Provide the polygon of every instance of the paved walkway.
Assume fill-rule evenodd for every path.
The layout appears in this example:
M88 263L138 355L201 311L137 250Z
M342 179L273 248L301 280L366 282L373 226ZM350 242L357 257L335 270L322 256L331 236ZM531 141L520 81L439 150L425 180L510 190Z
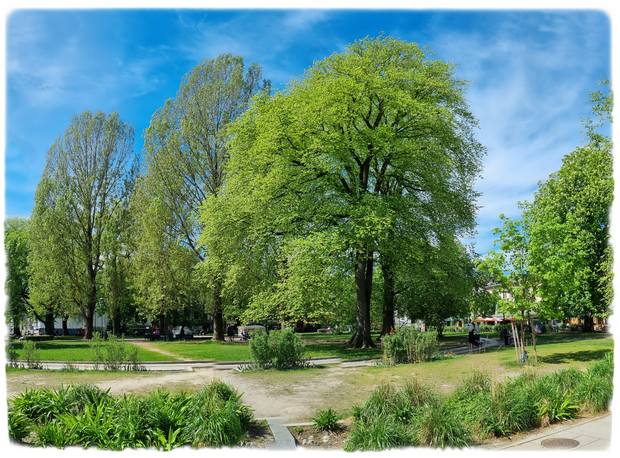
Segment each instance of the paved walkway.
M581 451L594 450L604 450L610 447L611 433L611 414L606 414L595 418L581 419L561 423L522 437L513 443L503 441L485 446L485 448L508 450L549 450L568 449Z

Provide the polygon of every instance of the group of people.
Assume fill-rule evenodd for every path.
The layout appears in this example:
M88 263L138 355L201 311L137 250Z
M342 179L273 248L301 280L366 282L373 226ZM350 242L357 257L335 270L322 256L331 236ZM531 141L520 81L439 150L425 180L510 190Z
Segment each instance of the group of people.
M468 342L471 348L472 347L479 347L480 345L480 328L479 324L468 323L467 325L468 331Z

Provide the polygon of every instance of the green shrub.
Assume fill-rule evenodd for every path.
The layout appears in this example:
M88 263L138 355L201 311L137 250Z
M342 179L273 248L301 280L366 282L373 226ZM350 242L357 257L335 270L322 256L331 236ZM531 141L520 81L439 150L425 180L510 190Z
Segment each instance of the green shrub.
M368 450L383 450L398 447L417 445L418 444L416 436L409 427L393 418L389 417L380 418L376 421L366 422L356 422L353 427L344 447L345 451Z
M32 445L47 447L48 446L53 446L58 448L62 448L76 444L76 438L75 433L72 429L67 429L65 425L57 420L51 421L53 422L43 424L36 429L36 434Z
M214 381L193 396L188 411L188 419L187 429L193 447L206 446L230 446L239 443L245 436L248 427L253 417L251 410L240 402L240 395L225 383Z
M579 409L573 399L573 392L576 385L582 378L582 373L573 369L559 371L539 378L533 381L532 399L537 403L539 411L539 417L541 425L545 426L551 423L562 421L575 417Z
M438 404L425 406L423 416L422 414L418 424L419 432L419 440L422 445L437 448L444 448L448 447L461 448L468 446L471 441L471 434L469 430L462 420L450 410L448 405L443 402Z
M487 428L497 436L503 436L537 427L540 423L540 419L538 409L536 402L532 395L532 379L530 375L523 375L502 383L495 386L491 398L490 410L491 416L485 420Z
M30 390L14 397L9 404L9 428L12 439L22 441L33 432L31 441L33 445L64 447L72 445L118 450L130 447L152 447L167 450L183 445L206 446L230 446L240 444L253 420L252 411L241 403L239 394L223 382L212 382L194 395L184 393L174 394L161 390L156 391L144 397L129 395L114 398L106 391L87 385L63 387L57 390L42 389Z
M36 342L32 340L24 340L22 348L23 352L23 356L22 358L25 362L25 367L32 369L38 369L42 368L41 359L37 346Z
M584 374L580 384L576 387L574 397L582 412L587 413L596 413L604 411L608 409L613 395L613 362L611 352L601 360L592 365Z
M438 349L437 332L421 332L410 326L403 326L397 330L394 334L385 336L383 342L384 360L393 364L406 363L416 363L431 360L437 353Z
M28 436L32 428L32 424L29 418L25 414L20 411L10 411L8 414L8 424L9 436L12 440L20 442L26 437Z
M100 333L95 332L90 342L90 346L93 352L95 370L102 366L107 370L138 370L141 368L138 354L138 348L112 335L110 335L106 341L102 338Z
M610 355L595 363L585 372L572 369L565 369L541 377L529 372L493 385L488 374L477 372L472 374L448 397L442 398L414 380L401 388L388 384L380 385L370 396L366 402L353 408L354 423L345 450L377 450L399 446L422 445L433 447L464 447L483 440L490 435L503 436L576 417L578 411L599 412L608 409L613 389L613 363Z
M485 439L491 434L488 419L492 417L491 410L491 379L488 374L476 371L463 381L463 382L446 401L446 403L452 415L460 419L469 430L472 436L472 440L481 441Z
M333 409L329 408L327 409L319 410L312 419L314 427L319 430L324 431L334 431L339 429L338 422L340 418Z
M265 368L288 369L302 367L306 366L304 356L305 348L303 343L297 334L290 330L281 330L271 331L270 333L260 330L253 334L249 344L251 356L254 362L258 367Z
M368 400L361 406L357 406L353 409L354 423L351 433L345 446L345 450L378 450L400 446L410 446L419 444L419 439L416 433L420 417L426 406L434 406L439 402L439 398L428 388L420 384L415 380L413 380L401 387L397 387L391 384L383 384L373 391Z

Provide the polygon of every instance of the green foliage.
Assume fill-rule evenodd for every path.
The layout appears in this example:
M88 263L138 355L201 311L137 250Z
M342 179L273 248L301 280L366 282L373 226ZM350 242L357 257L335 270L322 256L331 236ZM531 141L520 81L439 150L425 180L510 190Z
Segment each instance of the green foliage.
M345 449L350 451L357 450L379 450L392 447L418 445L443 448L450 447L462 448L487 439L490 435L505 436L573 418L581 411L591 413L603 411L608 408L613 390L612 384L613 372L611 357L607 356L584 372L568 369L542 376L528 373L493 384L488 374L474 371L450 396L441 397L414 381L400 388L387 384L380 385L363 405L353 407L354 422Z
M406 426L391 417L387 417L377 421L360 423L356 423L350 434L344 447L345 451L354 451L363 450L367 451L376 450L376 451L399 447L410 446L418 444L416 437Z
M28 438L33 445L63 447L74 445L119 450L129 447L152 447L167 450L185 445L218 447L237 445L244 438L253 418L252 411L240 402L240 396L231 388L221 382L213 382L191 396L185 393L175 394L160 390L143 397L128 395L113 397L106 392L92 386L76 386L62 387L58 390L41 389L29 390L11 399L9 406L9 427L12 440L23 441Z
M90 342L90 347L92 348L94 356L94 365L96 369L102 366L107 370L140 370L140 361L137 347L126 342L112 335L105 341L98 332L95 332Z
M33 369L39 369L42 367L40 354L38 350L36 342L31 340L24 340L22 347L23 351L23 359L26 367Z
M217 255L217 243L208 243L209 253L207 258L205 246L199 239L201 232L200 209L206 197L217 195L224 182L224 171L228 154L226 129L248 106L253 95L259 91L262 81L260 67L255 64L245 67L242 57L223 54L213 59L205 60L191 70L184 78L174 99L169 99L153 116L145 133L146 175L141 181L133 203L136 216L136 261L134 281L141 310L149 317L189 310L202 311L209 305L221 318L221 274L210 260ZM196 268L205 259L210 263L201 264L199 273ZM217 231L225 233L225 226L219 226Z
M357 406L354 410L354 417L355 421L350 434L345 445L345 450L351 451L358 450L379 450L401 446L416 445L420 443L417 426L427 406L433 407L437 404L438 398L432 391L413 380L400 389L391 384L382 384L373 392L368 400L361 406Z
M4 229L4 246L6 255L7 265L5 288L8 298L6 309L6 314L7 322L11 323L14 329L19 327L20 320L28 314L29 286L28 269L29 235L29 220L17 218L11 218L5 220Z
M599 361L590 367L586 372L581 382L576 388L574 396L582 411L586 413L596 413L604 411L608 409L613 395L613 362L612 355L610 352L603 360Z
M334 431L339 429L338 420L339 422L340 417L333 409L329 408L317 411L312 420L314 427L319 430L324 431Z
M19 411L10 411L8 414L8 425L9 435L10 439L15 441L20 442L29 435L32 427L32 423L29 419L23 412Z
M554 173L539 187L527 216L530 220L531 232L530 252L532 265L540 279L540 294L547 307L553 309L556 316L607 316L612 300L612 249L609 243L609 212L613 197L614 183L612 173L612 139L595 132L595 126L608 127L611 120L612 95L599 92L593 95L595 114L598 118L598 123L588 123L589 142L564 157L560 170Z
M249 344L251 356L256 365L262 368L288 369L305 366L305 358L304 360L305 347L299 336L289 329L268 332L262 331L258 331L253 334Z
M437 405L427 405L424 410L417 424L419 428L419 439L422 444L435 448L462 448L468 446L471 441L471 433L462 419L455 415L446 403L441 403Z
M417 330L411 326L402 326L394 334L385 336L383 342L384 360L394 364L405 363L417 363L431 360L437 354L438 348L437 333L433 331L423 332Z
M349 309L353 296L359 325L354 341L355 346L372 346L370 330L373 266L377 252L383 257L412 252L443 236L449 238L469 230L474 224L473 181L479 169L483 149L473 136L475 121L466 104L462 82L455 79L449 64L427 58L417 45L387 37L361 40L313 65L302 80L294 83L284 92L258 97L252 107L232 125L226 183L216 198L208 197L204 213L206 245L220 247L216 261L230 297L239 298L239 304L278 304L268 309L278 317L299 317L305 313L327 314L332 296L338 300L334 306ZM218 210L224 216L215 218L219 224L226 223L227 233L222 237L217 225L208 221ZM292 300L278 301L272 298L279 294ZM341 299L338 290L346 293L348 300ZM306 283L314 290L307 295ZM253 299L262 292L261 301Z
M134 132L130 126L122 122L116 113L110 114L85 112L74 117L62 136L58 138L49 150L43 175L37 187L30 231L29 270L30 274L29 297L35 310L67 314L78 311L86 318L86 337L91 339L94 314L100 292L100 274L110 253L108 241L121 235L112 221L124 221L119 216L128 204L137 172L137 157L133 150Z

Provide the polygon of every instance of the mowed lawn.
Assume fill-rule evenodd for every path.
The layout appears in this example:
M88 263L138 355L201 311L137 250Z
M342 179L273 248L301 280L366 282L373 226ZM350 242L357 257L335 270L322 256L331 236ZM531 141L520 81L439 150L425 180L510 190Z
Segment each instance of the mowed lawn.
M156 342L150 343L163 351L177 355L181 358L196 360L235 361L250 361L251 358L249 344L236 342L192 341L184 341L182 342ZM312 358L324 358L337 357L347 360L355 360L381 357L381 348L367 349L348 348L348 335L313 334L300 334L306 346L306 356Z
M159 342L151 344L164 351L177 355L181 358L193 360L211 360L220 362L229 361L251 361L249 345L246 343L232 343L226 342L222 343L209 341L197 342L189 341L187 342ZM310 358L324 358L337 357L347 360L355 360L381 357L381 348L369 349L360 349L348 348L345 343L339 343L327 342L319 344L314 343L306 344L306 356Z
M166 342L146 342L137 346L140 362L174 361L179 359L225 361L251 361L250 351L248 343L201 341ZM301 337L306 346L306 356L312 358L324 358L337 357L349 361L382 357L382 347L370 349L355 349L348 346L349 335L343 334L302 333ZM59 339L37 342L37 353L42 361L64 361L73 362L94 360L94 354L89 342L78 339ZM539 337L538 342L544 358L561 358L545 355L554 343L560 343L580 345L587 341L612 342L608 334L596 334L564 333L562 334L551 334ZM467 344L467 337L462 335L444 336L440 341L440 349L444 351L454 347ZM20 359L25 357L21 342L14 342L13 345ZM510 355L514 355L514 350L511 346L506 352L506 364L517 364L510 362ZM377 340L378 335L373 335L373 339ZM587 345L597 346L596 342ZM531 348L527 350L532 353Z
M44 361L67 361L71 362L90 361L94 361L95 357L94 352L89 342L79 339L72 340L68 339L58 339L60 340L38 341L36 343L37 350L36 352L39 358ZM141 362L149 362L166 361L172 359L168 356L139 347L138 348L138 357ZM24 357L23 342L12 342L12 347L16 350L19 360ZM128 344L134 346L129 341Z
M493 380L499 381L526 372L546 373L569 367L584 369L588 367L613 349L613 340L608 336L566 342L543 344L538 347L539 362L535 365L520 366L515 361L515 352L513 347L499 350L463 355L424 363L389 366L379 365L345 370L342 374L336 389L330 391L329 400L324 407L332 407L338 410L345 410L367 398L376 387L383 383L394 383L401 384L414 378L440 392L447 394L453 391L467 377L479 371L489 374ZM318 368L286 371L269 370L265 371L245 372L239 375L260 385L264 384L276 390L289 390L298 383L304 386L326 383L325 369Z

